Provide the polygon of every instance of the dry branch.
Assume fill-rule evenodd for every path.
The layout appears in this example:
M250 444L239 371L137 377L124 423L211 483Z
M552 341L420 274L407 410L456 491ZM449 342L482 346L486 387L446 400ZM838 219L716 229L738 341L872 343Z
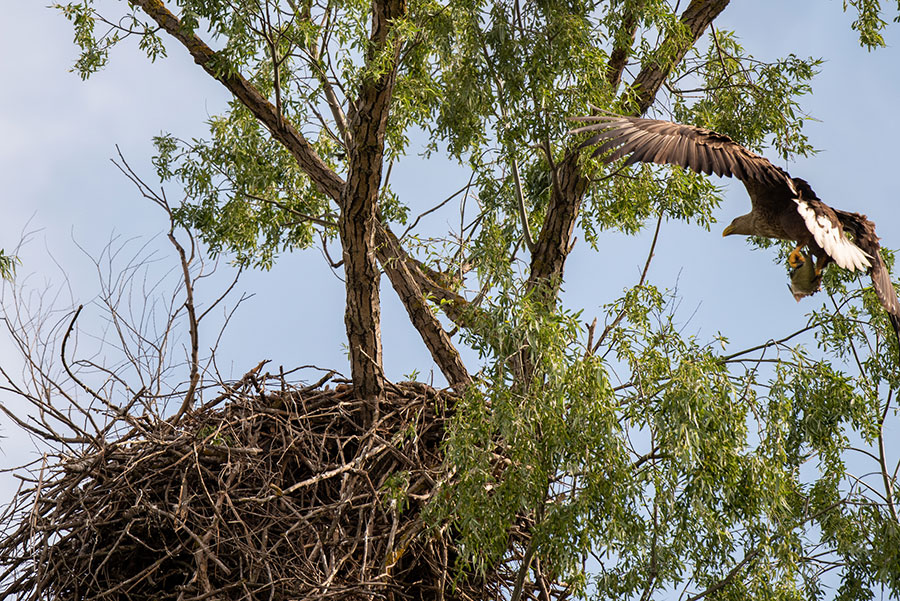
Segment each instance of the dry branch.
M61 455L32 475L37 484L20 492L0 526L6 534L0 540L0 573L7 586L0 599L22 598L229 599L286 598L377 599L485 598L486 583L458 581L451 591L454 550L447 532L426 530L419 512L444 477L440 445L451 395L414 382L389 387L378 422L368 430L363 423L364 405L346 384L333 389L293 388L279 377L266 378L250 372L213 406L207 405L185 414L176 427L169 421L160 421L143 436L109 441L74 456Z
M473 575L461 564L452 526L426 523L422 512L440 488L453 479L442 457L441 444L458 395L415 382L388 384L377 423L366 426L364 403L348 384L322 388L333 372L311 386L299 387L254 368L212 400L185 413L179 421L148 419L144 430L129 429L116 437L84 444L80 450L60 445L40 463L19 470L23 485L0 521L0 599L79 601L87 599L172 600L330 599L343 600L475 600L508 598L518 578L522 599L563 599L566 587L545 577L523 578L522 559L530 545L531 518L521 515L509 538L509 551L487 574Z

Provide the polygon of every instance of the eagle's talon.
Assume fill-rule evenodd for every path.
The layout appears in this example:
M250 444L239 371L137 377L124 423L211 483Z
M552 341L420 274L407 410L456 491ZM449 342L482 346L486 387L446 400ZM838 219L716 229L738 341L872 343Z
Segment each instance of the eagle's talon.
M788 264L793 268L797 268L803 265L807 261L801 250L802 247L797 247L792 250L788 257Z

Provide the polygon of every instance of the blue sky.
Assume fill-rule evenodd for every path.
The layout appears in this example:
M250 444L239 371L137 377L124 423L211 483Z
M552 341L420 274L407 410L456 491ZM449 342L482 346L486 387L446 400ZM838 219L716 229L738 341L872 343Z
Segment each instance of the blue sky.
M21 252L20 282L36 290L62 287L61 305L88 303L98 294L94 267L83 252L96 256L114 235L120 240L158 235L167 227L161 212L142 199L110 162L119 146L133 167L153 183L151 137L165 130L183 138L205 135L204 121L221 110L227 98L223 88L203 73L175 43L168 43L169 58L150 65L132 43L117 48L108 67L85 83L68 71L76 56L70 25L57 12L31 0L6 7L0 29L0 151L0 174L4 198L0 220L0 245L9 251L26 231L34 232ZM893 26L885 32L889 48L868 52L860 48L839 0L733 2L716 22L717 28L737 31L746 49L764 61L791 53L826 60L803 106L817 121L810 121L806 130L819 155L786 165L793 175L809 180L821 199L839 208L866 213L877 224L884 246L900 247L896 140L900 139L900 121L893 115L900 96L900 28ZM793 332L806 324L808 314L825 300L821 295L797 304L787 290L783 266L773 263L774 251L753 251L739 238L721 239L721 230L734 216L747 212L750 204L740 183L723 181L730 189L711 232L674 222L664 223L650 277L659 286L679 290L679 317L689 331L709 340L719 330L730 336L733 351ZM343 286L315 249L282 258L271 272L246 272L238 288L255 295L240 307L220 346L218 365L223 377L238 377L264 358L289 368L308 363L346 371L343 325ZM567 265L564 299L571 309L584 309L588 320L639 278L652 231L633 238L609 232L597 253L580 242ZM397 381L417 368L427 378L433 366L389 286L383 286L385 361L388 376ZM420 211L462 186L468 177L456 167L437 161L422 163L414 156L392 175L401 198L421 197ZM36 456L33 444L0 416L0 468ZM0 340L0 361L5 366L17 365L13 348ZM426 226L439 230L455 216L452 211L429 218ZM9 498L9 479L0 480L0 499ZM86 309L85 326L98 318ZM475 367L475 358L467 354L467 365ZM157 245L169 252L161 237Z

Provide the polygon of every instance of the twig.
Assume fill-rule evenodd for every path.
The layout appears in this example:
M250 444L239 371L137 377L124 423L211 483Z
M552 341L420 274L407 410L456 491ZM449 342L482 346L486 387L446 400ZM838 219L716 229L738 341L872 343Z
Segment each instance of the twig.
M515 188L515 192L523 230L523 235L526 246L530 252L534 252L534 243L530 229L527 211L525 205L524 195L519 172L518 161L514 155L511 162Z
M635 287L639 287L643 285L649 270L649 267L654 255L655 249L658 239L664 212L661 211L656 224L654 234L647 258L638 282ZM594 354L602 344L606 337L618 324L624 317L626 312L624 307L617 315L612 322L605 327L599 338L593 347L588 347L590 354ZM591 329L591 336L594 334Z
M719 360L725 362L729 361L737 357L770 347L780 345L797 336L817 327L817 324L812 324L800 329L784 337L777 340L770 340L766 342L737 352L723 357L720 357Z

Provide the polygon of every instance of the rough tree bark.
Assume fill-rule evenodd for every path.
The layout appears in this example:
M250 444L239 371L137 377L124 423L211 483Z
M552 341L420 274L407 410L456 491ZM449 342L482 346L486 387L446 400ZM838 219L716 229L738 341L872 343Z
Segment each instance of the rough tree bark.
M637 30L637 15L643 7L644 2L640 2L637 6L625 5L623 9L622 25L607 64L606 78L614 90L618 88L628 59L630 55Z
M290 152L320 190L343 207L350 198L345 182L320 159L308 142L273 105L239 74L219 74L214 67L214 52L200 39L181 25L178 19L158 0L133 0L162 28L185 46L198 64L235 94ZM376 239L378 246L374 251L436 363L451 385L465 385L469 378L449 337L428 309L425 293L441 300L445 313L459 325L465 326L464 309L466 301L428 276L417 262L408 257L385 224L385 237ZM528 286L532 289L542 285L548 303L555 299L564 271L565 261L572 247L574 227L589 180L582 171L574 157L569 157L557 166L546 219L533 253ZM728 4L729 0L693 0L681 16L690 33L689 37L677 36L664 40L670 60L663 64L645 64L633 84L637 91L639 114L647 110L670 70ZM372 158L383 153L383 123L371 121L374 128L367 131L378 141L380 124L381 147L357 147L355 174L360 174L359 193L365 195L377 192L372 175ZM385 120L390 89L373 85L372 104L367 105L361 93L358 109L375 111ZM404 9L398 0L382 0L376 6L381 6L382 27L389 27L388 10ZM629 54L623 47L607 75L611 83L620 77L620 63ZM360 235L366 241L366 226L358 211L353 219L363 227L349 237ZM373 21L373 41L379 35L387 36L387 29L377 30ZM361 257L365 269L371 269L370 254ZM371 309L372 292L363 292L362 297L369 299ZM370 366L379 365L365 358ZM360 176L368 172L368 179Z
M379 272L375 255L375 239L378 193L381 184L384 150L384 139L396 70L397 52L388 47L392 21L404 15L406 8L405 0L376 0L373 4L372 27L366 59L366 69L369 73L364 79L350 120L351 145L348 151L349 166L347 183L341 195L339 229L343 251L346 293L345 322L348 339L352 378L355 390L363 399L376 400L384 394L379 287ZM378 57L387 51L395 55L391 66L374 76L370 71L377 68Z
M545 297L545 302L551 302L555 298L562 280L565 261L574 243L572 235L582 200L590 181L582 172L576 153L571 153L558 165L551 190L550 206L533 253L528 283L529 291L540 287Z
M414 326L418 330L435 361L442 366L443 373L452 387L460 391L471 382L471 378L449 336L427 304L420 281L430 280L418 270L420 277L416 277L416 265L408 257L394 234L379 225L376 235L376 246L379 260L383 266L395 290L400 297ZM449 295L454 293L445 290L434 284L434 289L439 289ZM464 299L455 295L463 303Z
M640 72L631 85L637 91L637 115L643 114L652 104L659 89L674 66L680 63L685 55L712 22L727 6L730 0L693 0L689 5L680 18L690 33L690 37L686 39L682 37L673 36L664 40L660 48L660 55L666 57L663 63L651 64L644 64Z

